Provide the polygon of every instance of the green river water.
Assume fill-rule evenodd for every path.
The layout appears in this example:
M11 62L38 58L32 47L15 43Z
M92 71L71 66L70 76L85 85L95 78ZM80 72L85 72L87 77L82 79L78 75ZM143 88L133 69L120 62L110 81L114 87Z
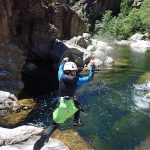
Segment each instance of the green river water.
M144 86L140 82L140 77L145 73L150 71L150 54L137 53L132 51L127 47L121 46L117 46L111 52L112 59L120 61L115 66L104 69L96 72L94 80L86 85L79 88L76 93L85 110L86 115L81 114L81 118L85 125L84 127L80 128L76 128L72 126L72 121L68 121L60 128L65 129L72 128L78 131L83 138L96 150L129 150L133 149L138 146L150 136L150 104L143 97L146 91ZM28 122L49 126L50 119L49 115L52 109L49 109L53 104L52 100L55 99L55 92L48 96L45 95L38 98L42 103L38 109L38 115L34 116L34 120L29 120ZM51 99L51 101L48 100Z

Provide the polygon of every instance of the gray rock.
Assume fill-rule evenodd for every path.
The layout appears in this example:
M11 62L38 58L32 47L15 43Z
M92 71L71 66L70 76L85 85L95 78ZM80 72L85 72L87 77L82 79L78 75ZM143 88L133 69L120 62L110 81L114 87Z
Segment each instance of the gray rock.
M2 91L0 91L0 116L5 116L9 114L13 111L15 110L19 107L18 100L15 96L15 95L8 92Z
M132 42L130 45L131 49L137 52L143 53L146 52L150 51L150 41L138 40L136 42Z
M69 148L59 141L55 139L50 138L49 142L46 144L45 144L44 148L43 146L41 150L69 150Z
M89 40L91 39L91 35L88 33L83 33L83 35L84 39Z
M36 135L40 134L43 130L43 128L39 128L32 126L24 126L26 125L12 129L0 128L0 143L1 145L0 150L33 150L33 146L35 142L36 142L38 138L39 140L39 136ZM43 150L68 150L70 149L61 142L55 139L51 138L50 138L47 144L46 142L45 145L40 149Z
M1 148L0 146L0 150L18 150L20 149L10 146L2 146Z
M24 72L33 71L37 69L37 67L34 63L30 62L27 62L23 67L22 71Z
M33 126L24 126L26 125L22 126L12 129L9 129L0 127L0 137L1 141L0 143L5 143L5 145L10 145L14 144L19 143L26 140L30 138L31 136L36 135L42 132L43 129L42 128L38 128Z
M133 35L128 39L131 41L143 40L145 36L144 34L137 33Z
M80 47L87 48L88 45L84 38L85 37L79 36L78 36L76 40L75 44L79 45Z

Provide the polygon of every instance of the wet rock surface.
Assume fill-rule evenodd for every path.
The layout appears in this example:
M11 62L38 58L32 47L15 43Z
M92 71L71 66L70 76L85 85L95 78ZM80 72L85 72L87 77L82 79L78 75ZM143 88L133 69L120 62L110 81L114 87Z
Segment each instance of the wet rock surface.
M29 117L29 116L32 111L37 105L37 103L32 99L24 99L17 101L17 105L19 105L15 108L17 109L6 114L4 115L6 116L1 116L0 121L0 126L7 127L13 127L22 122Z

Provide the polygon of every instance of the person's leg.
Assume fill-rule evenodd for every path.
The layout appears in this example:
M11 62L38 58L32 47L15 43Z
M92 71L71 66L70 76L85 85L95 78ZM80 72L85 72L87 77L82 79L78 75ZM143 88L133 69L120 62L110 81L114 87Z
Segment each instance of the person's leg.
M78 109L78 110L74 115L73 125L76 126L83 126L84 125L80 119L81 106L79 102L80 101L74 100L75 105Z
M45 129L41 136L35 143L33 147L33 150L40 150L43 146L45 142L48 142L49 138L54 131L58 128L58 124L57 124L53 122L47 129Z

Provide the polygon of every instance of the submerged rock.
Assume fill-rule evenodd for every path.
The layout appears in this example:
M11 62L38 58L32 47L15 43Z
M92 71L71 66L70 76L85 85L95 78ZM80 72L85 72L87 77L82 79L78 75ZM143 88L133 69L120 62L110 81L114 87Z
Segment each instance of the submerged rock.
M119 58L120 59L116 59L114 62L114 66L122 67L126 67L128 64L128 60L127 59Z
M150 137L147 138L147 139L134 149L135 150L149 150L150 148Z
M139 79L140 84L141 83L144 83L148 81L150 81L150 71L148 72L146 72L142 75L141 76Z
M56 130L52 135L52 137L57 139L61 141L66 145L72 150L95 150L89 146L76 131L72 130L60 131Z
M32 110L36 107L37 103L32 99L21 99L23 100L19 100L18 102L20 106L19 109L18 109L10 114L6 116L0 118L0 125L4 127L12 127L21 122L25 120L29 115Z

